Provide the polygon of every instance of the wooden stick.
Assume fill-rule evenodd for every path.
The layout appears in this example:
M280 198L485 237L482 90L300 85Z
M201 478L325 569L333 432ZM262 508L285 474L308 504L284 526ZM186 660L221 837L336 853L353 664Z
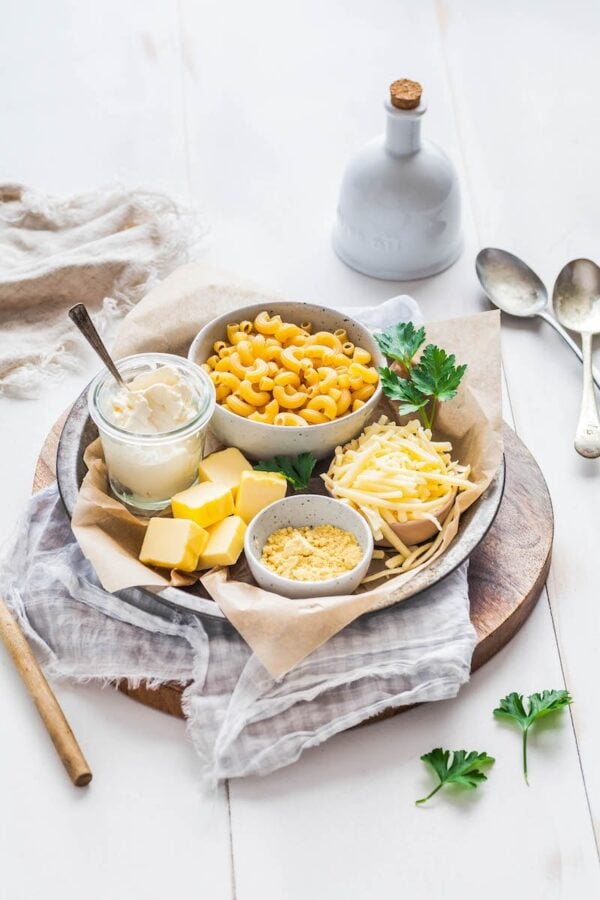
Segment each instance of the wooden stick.
M59 704L38 663L21 629L2 598L0 598L0 634L39 713L61 759L74 785L85 786L92 780L92 773Z

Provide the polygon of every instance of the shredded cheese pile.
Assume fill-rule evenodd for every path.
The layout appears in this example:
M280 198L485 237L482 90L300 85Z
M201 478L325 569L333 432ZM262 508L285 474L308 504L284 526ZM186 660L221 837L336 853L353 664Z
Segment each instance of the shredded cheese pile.
M432 441L431 432L415 420L401 426L383 416L377 422L367 427L359 437L343 447L338 447L327 474L322 476L331 494L360 512L369 524L376 541L387 540L398 553L386 562L387 571L368 576L367 580L406 571L422 563L435 552L441 538L442 526L436 517L452 500L458 491L474 487L469 480L470 468L451 460L452 445L448 442ZM439 532L434 541L408 547L396 535L390 525L424 519L432 521Z
M299 528L289 527L279 529L270 535L264 546L261 558L263 565L282 577L298 581L321 581L335 578L355 568L362 560L362 551L354 535L347 531L328 524L319 526L307 526Z

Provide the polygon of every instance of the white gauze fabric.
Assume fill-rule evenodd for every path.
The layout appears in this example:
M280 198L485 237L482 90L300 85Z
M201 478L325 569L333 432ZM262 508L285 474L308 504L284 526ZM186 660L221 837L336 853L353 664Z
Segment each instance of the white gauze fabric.
M55 484L32 498L15 540L1 567L0 588L51 678L105 682L126 678L133 686L144 680L155 686L163 681L190 682L182 697L189 733L200 760L200 774L205 788L212 788L220 779L266 773L296 761L305 749L318 745L335 734L392 707L453 697L468 679L476 635L470 621L466 564L429 591L396 606L356 620L277 682L270 676L232 628L227 635L204 620L190 616L171 621L172 612L153 598L146 599L146 612L103 590L74 539Z
M186 262L202 231L198 218L158 191L126 190L117 186L59 200L18 185L0 184L0 396L33 397L46 382L77 366L82 340L66 315L68 308L78 302L85 302L101 331L138 301L180 263Z

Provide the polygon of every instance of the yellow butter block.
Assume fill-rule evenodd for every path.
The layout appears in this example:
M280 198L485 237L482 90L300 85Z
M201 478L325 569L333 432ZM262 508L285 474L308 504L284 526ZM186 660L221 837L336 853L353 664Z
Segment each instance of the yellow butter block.
M205 528L219 521L232 514L234 510L233 498L230 490L222 485L209 482L203 482L175 495L170 502L174 518L188 519Z
M272 503L285 497L287 489L287 481L283 476L276 473L251 470L243 472L237 494L235 512L248 524L256 514Z
M200 555L205 548L209 539L208 531L191 521L182 519L157 518L150 518L139 557L141 562L150 565L167 568L176 568L189 573L197 568Z
M252 466L238 449L232 447L211 454L200 462L199 469L199 477L202 482L207 481L220 484L231 490L234 500L241 478L242 472L252 470Z
M243 549L246 524L239 516L233 515L212 526L208 530L209 535L207 544L199 560L199 568L211 568L215 566L229 566L236 563Z

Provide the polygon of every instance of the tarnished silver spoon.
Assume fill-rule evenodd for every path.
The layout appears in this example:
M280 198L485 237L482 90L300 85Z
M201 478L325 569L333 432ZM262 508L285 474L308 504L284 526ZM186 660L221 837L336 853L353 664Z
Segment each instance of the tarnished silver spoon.
M480 251L476 259L476 272L485 293L493 304L507 314L522 317L540 317L556 330L581 361L583 357L581 349L548 310L548 292L538 275L519 258L506 251L494 248L486 248ZM594 368L592 372L595 383L600 389L600 375Z
M559 321L567 328L581 334L583 355L583 388L581 409L575 437L575 449L584 457L595 458L600 456L600 419L592 379L592 335L600 333L600 268L590 259L576 259L563 267L555 283L553 294L553 309Z
M128 390L130 389L119 372L106 347L94 325L88 311L84 304L80 303L69 309L68 314L71 319L106 366L120 386Z

